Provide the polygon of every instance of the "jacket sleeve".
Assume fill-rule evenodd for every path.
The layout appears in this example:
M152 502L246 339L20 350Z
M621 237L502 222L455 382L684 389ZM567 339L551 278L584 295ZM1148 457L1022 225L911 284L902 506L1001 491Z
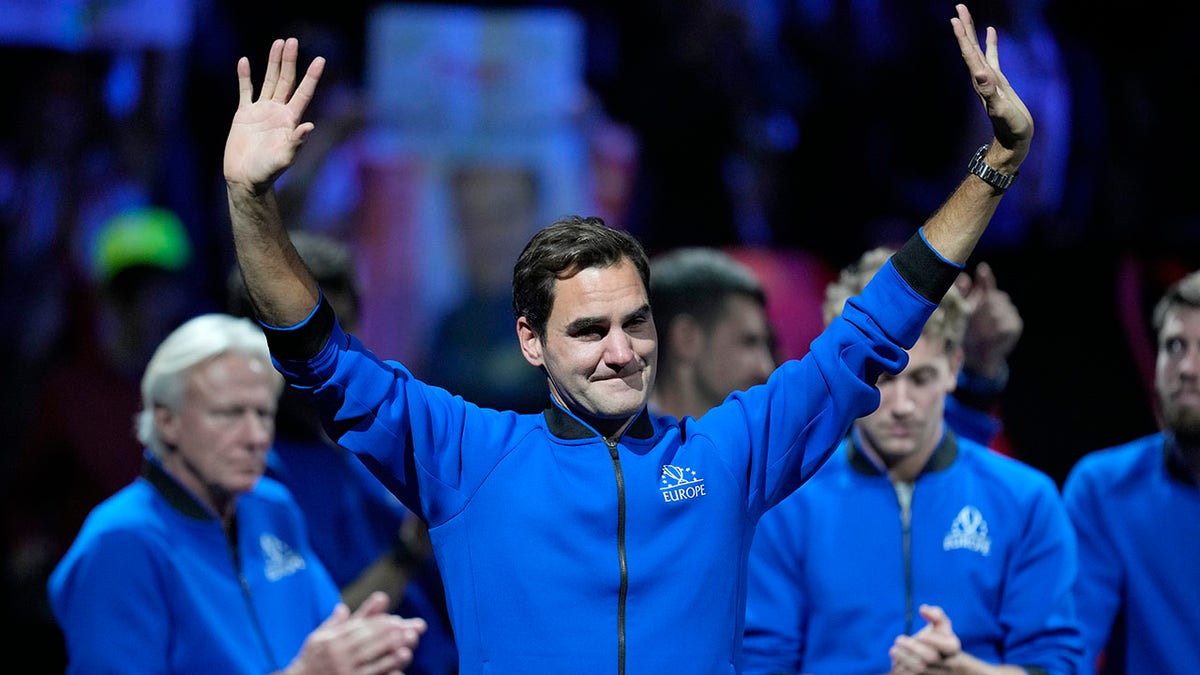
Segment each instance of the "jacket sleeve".
M1082 632L1084 652L1081 672L1090 672L1105 647L1118 611L1124 580L1118 551L1109 538L1105 526L1104 493L1095 480L1095 464L1086 456L1070 472L1064 484L1063 493L1068 515L1072 523L1078 542L1079 573L1075 588L1076 603Z
M161 578L155 562L159 557L145 539L127 531L115 531L88 539L85 546L70 551L50 578L48 591L53 610L64 634L72 673L168 673L169 667L170 621L164 620L170 613L164 590L157 586Z
M767 675L801 672L804 660L805 646L803 619L809 614L803 589L804 535L794 500L786 500L766 513L760 521L751 546L747 572L747 594L743 646L743 674L748 675Z
M941 258L919 236L915 236L876 273L860 295L849 298L842 312L812 343L809 352L800 360L783 363L763 386L736 393L696 422L697 437L706 435L728 459L732 474L749 477L747 495L749 512L754 519L800 486L824 463L845 436L854 420L877 409L880 395L875 385L880 374L900 372L908 363L907 350L917 341L928 319L960 269Z
M313 357L289 359L273 352L276 367L292 387L308 391L322 417L323 428L335 442L358 455L367 466L408 509L423 515L431 527L461 510L473 489L482 483L495 465L514 444L513 430L520 417L516 413L484 409L416 378L402 363L380 359L333 319L327 338ZM294 342L311 345L312 341L293 335ZM318 310L312 319L318 320L322 313Z

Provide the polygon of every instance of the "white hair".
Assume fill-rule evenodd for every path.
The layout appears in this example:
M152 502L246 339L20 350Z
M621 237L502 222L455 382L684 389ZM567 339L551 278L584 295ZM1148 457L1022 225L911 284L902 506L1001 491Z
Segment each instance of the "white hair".
M176 411L182 407L188 378L193 368L214 358L229 353L236 353L262 363L272 376L277 392L282 389L283 380L273 365L265 337L260 327L251 320L218 313L211 313L195 317L185 322L169 334L156 349L146 368L141 381L142 410L138 414L136 422L137 438L156 455L163 456L169 449L158 433L154 419L154 409L160 405Z

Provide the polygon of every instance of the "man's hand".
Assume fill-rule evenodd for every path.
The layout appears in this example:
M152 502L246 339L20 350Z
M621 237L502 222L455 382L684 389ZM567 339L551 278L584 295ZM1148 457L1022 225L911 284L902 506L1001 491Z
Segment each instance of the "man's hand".
M967 302L969 317L964 339L964 368L972 374L993 380L1001 378L1005 371L1008 356L1015 347L1023 331L1023 320L1008 294L998 288L994 273L984 261L977 264L974 278L963 272L955 284Z
M986 159L989 165L1002 173L1013 174L1027 155L1034 130L1032 116L1000 69L996 29L990 26L986 30L986 54L980 47L972 18L966 6L956 5L957 17L950 20L965 63L968 67L974 87L992 124L995 137L1001 148L991 147Z
M1006 664L993 664L985 662L962 650L961 641L952 629L951 621L942 608L931 605L920 605L919 614L929 623L913 636L902 635L897 637L889 650L892 666L889 675L1027 675L1025 668Z
M356 675L397 674L410 664L421 634L428 628L422 619L404 619L386 612L390 601L386 593L378 592L370 596L353 614L344 604L339 604L332 614L305 640L300 652L282 675L307 675L311 674Z
M238 62L239 102L225 147L224 174L228 185L259 194L266 192L293 161L298 150L314 127L313 123L300 121L311 100L325 64L323 57L313 59L298 87L295 83L299 46L295 38L276 39L271 46L267 68L259 97L254 101L249 60L243 56Z
M929 623L913 636L902 635L898 636L889 650L892 666L891 675L912 675L954 672L952 661L962 654L960 640L953 631L950 620L940 607L929 605L922 605L919 609L921 616Z

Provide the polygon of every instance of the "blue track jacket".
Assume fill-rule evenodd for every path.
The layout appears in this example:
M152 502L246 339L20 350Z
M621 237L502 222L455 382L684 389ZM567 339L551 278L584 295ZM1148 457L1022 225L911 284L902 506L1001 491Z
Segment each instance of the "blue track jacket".
M216 515L200 504L149 456L143 476L93 509L66 555L54 570L48 583L51 606L64 634L69 658L68 673L95 674L109 673L225 675L260 674L282 669L297 655L305 638L329 615L340 600L338 589L309 547L306 528L297 504L280 484L266 477L237 501L237 557Z
M906 514L890 479L847 439L835 455L805 486L762 517L750 556L744 651L746 673L819 673L823 675L863 675L890 671L889 649L897 635L915 633L926 624L917 611L921 603L942 606L966 652L987 662L1020 665L1033 672L1072 673L1082 648L1071 592L1076 573L1076 548L1073 532L1056 485L1042 472L947 432L914 485L910 508Z
M1080 570L1076 593L1086 649L1082 672L1092 672L1098 654L1104 649L1104 673L1153 673L1157 675L1192 675L1200 671L1200 487L1182 465L1170 434L1158 433L1112 448L1087 454L1075 464L1063 486L1064 497L1079 540Z
M288 328L265 327L277 364L293 386L310 389L330 436L372 465L403 503L426 518L445 586L462 673L734 673L739 669L746 559L756 521L764 511L798 487L828 458L854 419L878 407L877 375L903 369L909 348L959 269L939 258L919 237L914 237L814 343L806 358L782 364L765 384L734 395L699 420L640 415L620 439L607 439L560 406L532 416L481 408L417 379L400 363L380 360L337 326L324 300L304 324ZM311 358L288 358L312 345L323 345Z

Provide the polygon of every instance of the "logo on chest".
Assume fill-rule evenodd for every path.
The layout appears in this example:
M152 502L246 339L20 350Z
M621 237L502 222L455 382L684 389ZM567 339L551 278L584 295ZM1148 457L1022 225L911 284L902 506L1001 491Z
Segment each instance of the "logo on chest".
M259 540L265 560L265 575L268 580L275 581L295 573L306 567L305 560L285 542L271 534L262 534Z
M673 465L664 465L661 472L660 485L660 492L665 502L670 503L694 499L705 495L705 489L704 480L697 477L696 472L689 467L681 467Z
M991 542L988 533L988 526L980 511L974 506L964 506L953 520L950 530L943 539L943 550L966 549L985 556L989 555Z

